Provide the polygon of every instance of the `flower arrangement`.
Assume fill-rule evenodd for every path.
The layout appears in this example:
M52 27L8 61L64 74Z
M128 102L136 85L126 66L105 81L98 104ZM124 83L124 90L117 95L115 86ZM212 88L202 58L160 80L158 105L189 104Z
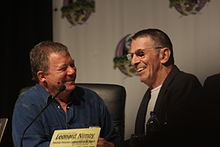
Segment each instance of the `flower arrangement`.
M127 54L129 53L130 45L130 34L127 35L121 39L117 45L115 52L115 56L113 60L114 64L114 69L118 68L121 72L127 76L131 77L136 75L135 71L132 67L129 60L128 61Z
M95 12L95 1L93 0L64 0L63 3L63 7L61 9L62 14L62 18L64 18L64 17L73 25L81 24L85 23L88 19L90 17L91 13Z
M170 0L170 8L175 7L176 10L181 14L185 16L192 14L196 14L209 2L211 1L209 0Z

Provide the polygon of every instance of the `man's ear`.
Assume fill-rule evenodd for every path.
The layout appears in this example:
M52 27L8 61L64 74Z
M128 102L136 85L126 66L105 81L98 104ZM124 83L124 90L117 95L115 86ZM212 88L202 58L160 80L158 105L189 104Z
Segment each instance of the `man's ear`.
M42 71L38 71L37 74L38 79L40 83L42 83L46 82L45 73Z
M170 57L171 52L170 52L169 48L165 48L167 47L160 49L160 61L162 64L166 64L168 61Z

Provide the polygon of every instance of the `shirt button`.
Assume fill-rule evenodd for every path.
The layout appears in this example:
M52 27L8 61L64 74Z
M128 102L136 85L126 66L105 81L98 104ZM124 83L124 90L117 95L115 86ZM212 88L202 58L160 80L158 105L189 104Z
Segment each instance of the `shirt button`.
M58 109L60 109L60 106L58 106Z

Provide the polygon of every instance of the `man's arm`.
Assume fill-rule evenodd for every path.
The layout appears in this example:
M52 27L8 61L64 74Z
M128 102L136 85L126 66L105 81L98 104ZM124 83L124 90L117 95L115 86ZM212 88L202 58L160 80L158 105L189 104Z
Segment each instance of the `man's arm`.
M47 146L48 147L50 142L45 138L45 136L42 125L41 124L39 121L35 121L31 126L26 132L24 135L23 139L21 139L22 136L26 128L31 122L34 118L38 111L39 107L37 109L37 106L31 105L21 104L23 103L19 102L17 103L16 103L13 114L12 125L12 134L14 145L16 147L20 147L22 143L23 145L23 147L27 147L39 145L43 147L43 146Z

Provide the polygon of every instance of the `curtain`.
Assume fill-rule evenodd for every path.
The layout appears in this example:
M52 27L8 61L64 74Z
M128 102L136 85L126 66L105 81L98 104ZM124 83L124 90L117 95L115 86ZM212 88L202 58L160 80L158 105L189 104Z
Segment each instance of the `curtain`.
M2 30L3 34L3 44L2 48L3 54L2 53L1 63L3 63L3 67L1 70L3 73L2 81L3 80L0 103L0 117L5 117L9 118L9 120L0 146L12 146L11 127L11 121L14 104L17 98L20 89L26 86L33 84L31 80L31 74L29 60L29 52L32 47L37 43L43 40L52 40L52 0L22 0L18 1L14 0L4 1L1 6L6 8L1 13L3 16L1 21L3 24Z

